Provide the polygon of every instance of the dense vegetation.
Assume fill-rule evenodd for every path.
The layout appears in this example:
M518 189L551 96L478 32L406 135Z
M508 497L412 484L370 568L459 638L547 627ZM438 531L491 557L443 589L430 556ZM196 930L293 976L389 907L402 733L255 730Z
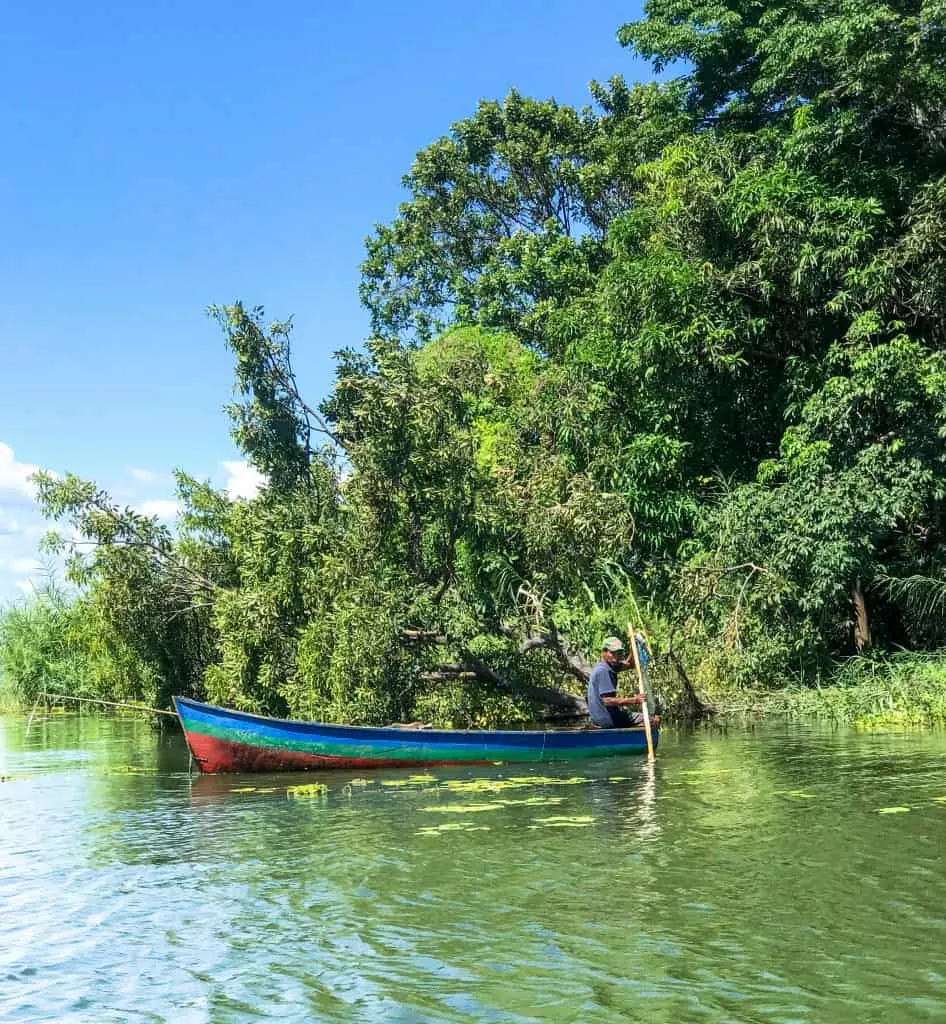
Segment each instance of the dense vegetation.
M201 694L223 704L337 720L412 718L485 723L532 714L537 703L566 708L597 639L643 613L673 691L689 676L702 692L824 683L847 656L934 651L946 644L946 2L649 0L644 20L620 28L623 46L682 76L644 85L592 84L593 106L581 111L515 94L486 103L419 154L405 181L410 199L368 240L361 295L373 318L373 340L338 354L335 388L318 408L305 402L291 364L289 323L267 325L260 310L237 305L214 310L236 359L235 440L270 483L252 502L238 502L180 473L183 515L174 534L76 478L40 477L43 511L95 543L73 551L69 575L83 587L75 607L19 609L10 616L65 616L79 656L111 664L81 677L83 686L166 701L172 692ZM3 666L28 695L41 679L6 642Z

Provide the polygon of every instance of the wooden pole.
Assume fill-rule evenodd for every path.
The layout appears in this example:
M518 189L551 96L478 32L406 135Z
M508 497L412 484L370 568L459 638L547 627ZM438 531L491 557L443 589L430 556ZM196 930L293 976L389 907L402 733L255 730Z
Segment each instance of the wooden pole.
M653 650L651 642L643 623L643 618L634 594L632 590L628 589L628 595L633 606L633 615L641 622L640 631L644 643L644 647L648 655L653 659Z
M640 629L640 633L643 640L644 648L649 657L653 659L653 648L649 637L643 624Z
M643 679L643 675L638 653L636 636L632 623L629 622L627 632L637 676L639 691L642 698L641 707L643 716L649 763L655 760L651 721Z
M127 709L171 716L177 718L176 711L162 709L124 702L118 702L67 695L50 693L44 691L41 696L57 700L69 700L73 701Z

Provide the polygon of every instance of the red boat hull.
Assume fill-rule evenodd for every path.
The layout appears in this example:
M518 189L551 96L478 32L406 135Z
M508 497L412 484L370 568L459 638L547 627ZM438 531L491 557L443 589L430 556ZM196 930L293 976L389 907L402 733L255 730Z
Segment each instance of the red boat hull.
M437 761L366 757L316 755L298 751L269 749L198 734L188 734L188 740L191 751L201 771L209 773L222 773L298 771L339 768L390 768L471 765L487 765L495 762L487 760L469 761L447 760Z

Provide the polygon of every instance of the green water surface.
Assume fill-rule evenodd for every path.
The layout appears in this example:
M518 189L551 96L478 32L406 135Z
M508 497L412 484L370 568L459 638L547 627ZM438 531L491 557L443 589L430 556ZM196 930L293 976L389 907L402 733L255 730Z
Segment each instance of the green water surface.
M0 718L0 1020L6 1022L481 1022L853 1022L946 1021L946 735L939 733L864 733L782 725L664 734L655 770L635 756L567 764L372 773L197 778L179 734L157 735L145 721L61 716ZM326 794L294 789L320 780L329 786Z

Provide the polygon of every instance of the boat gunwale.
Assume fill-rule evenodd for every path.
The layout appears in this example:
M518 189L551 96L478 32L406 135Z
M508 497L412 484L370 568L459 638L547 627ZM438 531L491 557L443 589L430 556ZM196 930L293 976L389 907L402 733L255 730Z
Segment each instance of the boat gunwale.
M226 708L185 697L174 696L172 699L183 726L183 718L178 707L179 702L200 709L208 709L228 717L269 722L285 726L302 726L328 729L361 730L368 732L383 732L401 736L417 734L428 737L439 735L448 736L531 736L596 734L600 732L613 733L644 733L644 725L615 729L605 729L593 726L589 727L539 730L439 729L414 729L391 726L351 725L294 719L289 719Z

